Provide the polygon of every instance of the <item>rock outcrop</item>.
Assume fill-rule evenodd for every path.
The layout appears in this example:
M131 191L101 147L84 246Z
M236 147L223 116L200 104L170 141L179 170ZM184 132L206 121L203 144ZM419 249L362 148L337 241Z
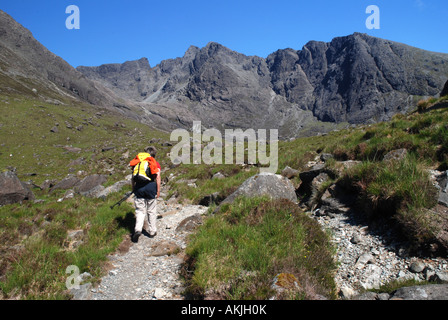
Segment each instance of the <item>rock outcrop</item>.
M22 182L19 179L13 171L7 171L0 174L0 205L4 205L16 203L20 202L24 200L32 200L35 198L33 192Z
M241 196L249 197L268 196L274 199L287 199L295 203L297 202L297 198L294 186L286 177L280 175L269 173L259 173L246 180L239 188L224 200L220 204L231 203L238 197Z
M81 180L77 177L72 174L68 174L67 177L56 183L52 187L49 192L53 192L57 190L67 190L66 194L71 194L71 197L77 194L88 197L105 198L111 193L120 191L125 185L129 185L131 180L129 178L119 181L108 187L104 187L103 184L107 181L107 177L104 175L95 174L86 176Z
M107 181L107 180L106 176L97 174L93 174L95 175L90 175L86 177L82 180L75 186L75 191L80 194L84 196L95 196L105 189L105 188L101 185Z

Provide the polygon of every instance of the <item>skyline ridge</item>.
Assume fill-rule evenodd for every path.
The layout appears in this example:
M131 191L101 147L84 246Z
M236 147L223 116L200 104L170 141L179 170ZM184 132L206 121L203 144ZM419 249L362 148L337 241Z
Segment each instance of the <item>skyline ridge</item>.
M278 0L275 4L266 0L213 2L197 0L187 2L176 0L166 3L149 2L142 0L133 1L132 5L115 0L99 0L95 1L79 0L71 2L80 9L80 29L67 29L66 20L71 16L66 11L69 3L49 1L22 0L18 2L2 2L0 8L34 33L35 38L51 51L61 57L74 67L81 65L89 66L133 60L146 56L153 66L165 59L181 57L190 45L204 47L208 42L213 41L249 56L266 57L277 49L286 48L299 49L310 40L329 42L333 38L360 32L384 39L389 39L434 52L448 53L448 44L443 41L447 23L448 8L443 0L399 0L395 1L379 0L368 2L352 0L342 2L301 2L289 0ZM370 14L365 11L372 4L380 9L380 29L369 29Z
M185 52L183 56L179 56L174 58L169 58L163 59L156 65L152 66L149 61L150 56L143 56L139 58L135 59L130 59L120 62L115 62L105 63L98 65L94 65L90 66L86 65L80 65L73 68L77 69L79 67L98 67L102 65L110 65L123 64L127 62L132 62L139 61L145 59L147 60L151 68L155 67L164 61L171 60L175 60L184 57L189 51L192 48L202 49L207 47L211 44L216 44L225 48L231 51L239 53L244 55L248 57L258 57L266 60L270 55L278 51L290 49L297 52L302 51L308 44L316 42L317 43L329 43L334 40L340 38L344 38L356 35L356 34L365 35L365 36L391 42L402 45L436 54L448 55L448 52L441 52L428 50L401 42L390 39L386 39L369 35L370 34L360 32L356 32L343 36L339 36L334 38L329 42L321 40L309 40L301 49L297 49L290 47L280 48L268 54L268 56L264 57L257 55L248 55L242 52L237 51L222 44L218 42L214 41L209 41L204 47L199 47L191 44Z

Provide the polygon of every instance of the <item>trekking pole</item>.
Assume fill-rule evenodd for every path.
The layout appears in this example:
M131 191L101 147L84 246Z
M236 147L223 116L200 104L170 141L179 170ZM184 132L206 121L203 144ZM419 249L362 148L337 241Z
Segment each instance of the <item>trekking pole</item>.
M124 197L116 203L110 207L112 209L116 206L118 206L116 205L120 206L122 202L126 201L133 193L133 191L131 192L126 193Z

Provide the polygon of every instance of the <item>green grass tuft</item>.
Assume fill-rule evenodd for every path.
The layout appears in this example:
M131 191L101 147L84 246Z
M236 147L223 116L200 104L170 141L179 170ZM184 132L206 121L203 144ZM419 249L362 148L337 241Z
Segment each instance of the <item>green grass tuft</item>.
M233 299L268 299L275 293L271 287L273 280L278 273L291 273L298 279L299 287L289 292L286 298L299 299L309 298L316 294L322 294L332 298L335 288L331 274L335 267L332 256L332 252L327 236L315 221L299 210L295 204L285 200L272 201L266 198L238 198L232 206L223 206L218 214L207 219L205 225L193 236L186 252L193 263L194 274L189 281L189 291L197 295L207 294L216 298Z

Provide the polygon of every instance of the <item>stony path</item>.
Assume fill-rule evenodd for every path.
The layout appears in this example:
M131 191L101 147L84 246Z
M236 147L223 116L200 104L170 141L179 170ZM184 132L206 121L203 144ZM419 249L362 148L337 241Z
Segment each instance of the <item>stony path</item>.
M152 239L144 233L139 239L137 243L133 243L128 240L129 250L123 254L117 253L110 257L111 267L108 273L102 280L98 287L91 289L90 300L182 300L183 283L178 275L183 259L182 251L186 246L186 238L189 232L177 229L180 223L187 218L207 213L207 207L192 205L182 206L177 204L169 205L162 202L157 205L159 217L157 220L158 234Z
M419 281L426 280L448 280L448 260L444 258L421 258L409 255L401 243L388 236L387 228L383 230L370 230L367 225L353 219L353 215L349 213L335 213L313 216L321 225L324 229L330 231L333 241L337 248L337 258L340 264L335 276L335 281L341 291L342 296L346 298L354 297L365 289L379 288L379 286L394 280L414 279Z

